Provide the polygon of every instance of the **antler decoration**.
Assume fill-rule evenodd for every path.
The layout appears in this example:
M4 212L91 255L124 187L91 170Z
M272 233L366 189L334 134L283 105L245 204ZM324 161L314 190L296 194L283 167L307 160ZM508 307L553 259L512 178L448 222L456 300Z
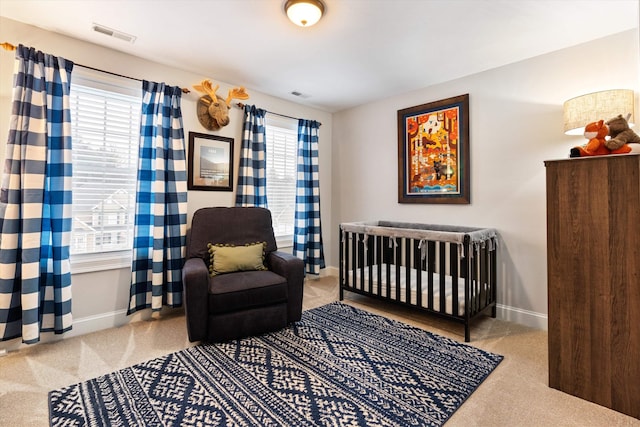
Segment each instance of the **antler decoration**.
M217 130L225 126L229 123L229 119L228 112L231 106L231 99L237 99L245 100L249 98L244 87L237 87L229 90L227 98L223 99L216 93L220 85L213 86L211 80L205 79L198 85L192 86L198 91L206 94L199 99L197 108L198 118L201 124L206 128L210 130Z
M239 88L234 88L230 90L226 99L225 102L229 108L231 105L231 100L234 99L245 100L249 98L249 96L246 92L244 87L237 87Z
M200 85L194 85L193 88L210 96L212 100L216 100L217 97L216 93L219 88L219 85L216 85L214 89L212 86L212 82L208 79L206 79L202 81Z

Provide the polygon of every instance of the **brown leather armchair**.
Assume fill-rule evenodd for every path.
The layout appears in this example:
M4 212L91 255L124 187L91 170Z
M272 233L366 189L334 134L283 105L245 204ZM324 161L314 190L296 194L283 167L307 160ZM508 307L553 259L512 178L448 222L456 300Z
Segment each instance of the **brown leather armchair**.
M277 330L301 318L304 274L303 261L287 253L278 251L272 227L271 213L268 209L253 207L214 207L200 209L195 212L187 242L187 253L182 275L185 294L185 306L189 341L224 341ZM208 243L241 246L255 242L266 242L264 250L264 266L268 269L261 271L239 271L220 274L211 277L209 273L210 255L208 249Z

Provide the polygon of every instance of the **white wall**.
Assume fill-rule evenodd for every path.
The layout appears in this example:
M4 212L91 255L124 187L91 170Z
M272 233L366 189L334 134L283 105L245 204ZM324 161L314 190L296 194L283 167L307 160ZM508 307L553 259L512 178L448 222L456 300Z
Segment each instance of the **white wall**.
M16 45L20 43L54 55L61 56L76 63L136 78L145 79L190 88L205 78L211 78L215 80L215 76L204 76L158 64L105 48L0 17L0 40ZM93 273L73 274L72 279L74 330L64 337L76 335L107 327L115 326L150 315L150 309L127 318L126 313L129 297L130 267ZM322 206L323 237L327 253L333 245L333 236L331 186L332 115L328 113L256 92L249 87L247 91L251 97L244 103L253 104L268 111L296 117L321 121L319 148L320 181ZM234 170L237 175L242 132L243 111L235 107L230 111L231 123L219 131L209 132L200 125L196 116L196 102L201 94L192 89L192 93L182 96L182 108L185 133L185 145L188 145L188 131L208 133L234 138L235 152ZM0 161L4 164L4 154L9 124L15 52L0 51L0 142ZM236 192L188 191L188 224L197 208L211 206L233 206ZM0 343L0 348L12 349L20 345L20 339ZM244 84L240 82L227 83L216 81L221 87L220 92L225 93L230 87ZM51 337L45 334L43 342Z
M587 142L581 137L566 137L562 129L562 104L567 99L594 91L617 88L630 88L639 93L638 34L635 30L427 88L354 108L334 115L333 138L333 223L370 220L392 220L442 224L494 227L500 233L498 291L499 317L542 328L546 327L547 300L545 160L568 157L569 148ZM467 93L470 97L470 137L471 205L397 204L397 110ZM336 266L338 253L333 251L329 263ZM636 106L636 118L640 112Z

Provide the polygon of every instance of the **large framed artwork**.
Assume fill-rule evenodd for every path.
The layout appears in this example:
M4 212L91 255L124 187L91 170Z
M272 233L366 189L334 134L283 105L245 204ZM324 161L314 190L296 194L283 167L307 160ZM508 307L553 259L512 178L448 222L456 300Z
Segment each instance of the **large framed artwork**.
M233 167L234 139L230 138L193 132L189 132L188 178L188 190L195 190L222 191L232 191L233 183Z
M469 94L458 96L404 109L398 111L398 203L408 203L470 204L469 121Z

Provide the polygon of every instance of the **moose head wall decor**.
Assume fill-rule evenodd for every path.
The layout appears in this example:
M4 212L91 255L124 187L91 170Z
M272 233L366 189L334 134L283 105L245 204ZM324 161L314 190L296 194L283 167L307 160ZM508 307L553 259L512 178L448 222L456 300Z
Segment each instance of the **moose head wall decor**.
M197 90L206 94L199 98L197 105L197 113L198 119L202 126L209 130L217 130L225 126L229 123L229 111L232 99L246 100L250 97L246 92L244 87L237 87L229 90L227 98L224 99L215 93L219 89L219 85L212 86L212 82L208 79L204 79L199 85L192 86Z

